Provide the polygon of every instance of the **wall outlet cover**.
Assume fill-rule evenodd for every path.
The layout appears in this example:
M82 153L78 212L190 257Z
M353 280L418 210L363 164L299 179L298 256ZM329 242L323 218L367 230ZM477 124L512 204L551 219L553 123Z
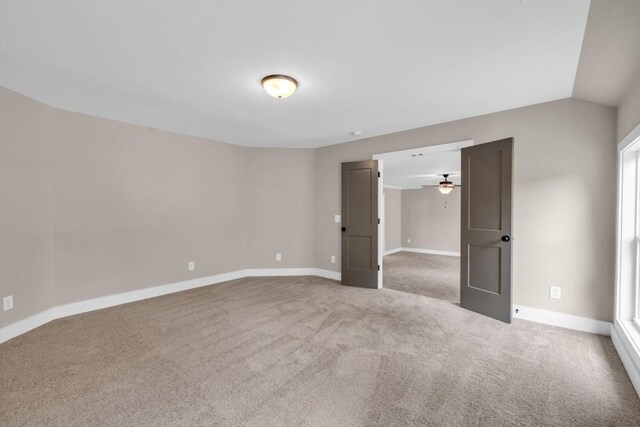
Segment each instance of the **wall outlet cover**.
M336 257L332 255L330 259L331 261L331 263L335 263L336 261Z
M10 295L3 298L3 311L5 311L13 309L13 297L14 296Z
M282 255L281 253L277 253L276 256L276 261L281 261L282 259Z
M341 215L334 215L334 219L335 223L341 223Z
M555 299L561 299L561 287L555 286L550 286L549 291L550 292L549 294L550 298Z
M190 261L189 263L188 261L188 270L191 271L195 270L195 263L194 261Z

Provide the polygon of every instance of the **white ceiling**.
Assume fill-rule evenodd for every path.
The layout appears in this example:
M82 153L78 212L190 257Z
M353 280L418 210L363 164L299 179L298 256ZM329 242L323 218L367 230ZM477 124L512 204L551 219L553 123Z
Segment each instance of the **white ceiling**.
M171 1L143 0L78 1L74 0L0 0L0 84L56 107L222 141L251 146L318 147L571 96L589 7L589 0L455 0L320 1L280 0L217 1L205 0ZM266 95L260 85L261 77L275 73L287 73L300 81L299 91L289 99L279 101ZM349 134L357 129L363 134L356 138Z
M463 141L461 142L447 144L380 154L373 157L383 162L383 185L388 188L403 189L420 189L424 185L434 185L443 180L443 174L449 174L449 180L460 186L461 166L461 148L473 145L473 141Z

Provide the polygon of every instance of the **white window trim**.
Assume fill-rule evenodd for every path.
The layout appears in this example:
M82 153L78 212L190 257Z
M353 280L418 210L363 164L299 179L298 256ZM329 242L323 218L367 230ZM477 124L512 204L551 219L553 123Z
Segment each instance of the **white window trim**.
M612 331L612 339L633 384L640 396L640 270L640 137L640 124L631 133L618 144L618 178L617 201L615 298L614 325Z

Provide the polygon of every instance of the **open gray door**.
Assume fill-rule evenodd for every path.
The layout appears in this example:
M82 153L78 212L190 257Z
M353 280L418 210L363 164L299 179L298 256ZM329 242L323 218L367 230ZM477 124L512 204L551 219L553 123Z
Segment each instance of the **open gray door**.
M462 149L462 194L461 207L462 211L461 232L461 307L510 323L512 318L511 261L512 193L512 168L513 138L501 140L469 147Z
M377 159L365 161L342 163L342 203L341 214L342 228L341 277L343 285L377 289L378 277L378 185L379 176Z

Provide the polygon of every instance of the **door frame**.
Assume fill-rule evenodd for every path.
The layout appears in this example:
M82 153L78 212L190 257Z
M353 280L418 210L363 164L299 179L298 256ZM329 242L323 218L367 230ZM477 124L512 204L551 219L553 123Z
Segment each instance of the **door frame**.
M384 175L383 164L385 159L387 160L414 154L420 154L427 155L444 152L453 151L461 151L463 148L475 145L475 141L472 139L461 141L431 145L415 148L374 154L372 157L373 160L378 160L381 176L379 181L378 194L378 198L379 204L385 202L382 196L384 187ZM378 252L380 271L378 274L378 288L383 288L383 278L384 264L383 260L385 251L384 244L384 239L378 239ZM385 234L385 216L382 214L379 229L379 236ZM384 204L381 209L384 211Z
M383 267L384 249L386 245L385 240L386 242L385 230L384 226L386 215L386 198L384 193L384 189L382 185L383 175L383 161L379 159L379 170L381 174L378 190L379 210L380 226L379 224L378 259L378 265L380 265L380 270L378 273L378 289L382 288L383 284L382 271L383 273Z

